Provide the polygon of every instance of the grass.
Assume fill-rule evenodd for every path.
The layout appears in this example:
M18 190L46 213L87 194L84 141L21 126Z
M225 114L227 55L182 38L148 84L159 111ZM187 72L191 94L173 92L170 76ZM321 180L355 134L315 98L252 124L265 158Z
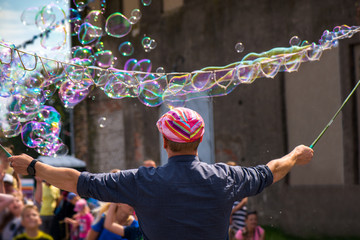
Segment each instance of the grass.
M317 236L305 237L307 238L296 236L290 235L279 229L268 226L264 226L265 231L266 235L266 240L360 240L360 237L344 236L333 237L325 236Z

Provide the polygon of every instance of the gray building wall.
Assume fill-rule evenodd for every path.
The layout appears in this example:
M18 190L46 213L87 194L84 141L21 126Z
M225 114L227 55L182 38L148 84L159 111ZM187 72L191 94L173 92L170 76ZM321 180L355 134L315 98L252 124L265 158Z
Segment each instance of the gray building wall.
M168 5L164 8L163 1L153 1L149 7L142 7L143 17L138 27L139 35L127 37L135 42L137 37L146 34L157 40L158 47L149 54L138 50L137 59L148 57L152 60L154 68L161 66L168 71L192 71L208 66L223 66L242 59L246 53L266 51L275 47L288 46L289 39L295 34L304 40L317 42L323 31L342 24L357 25L359 8L354 0L289 1L285 0L183 0L175 10ZM332 51L324 61L301 66L298 73L280 73L273 79L258 79L250 85L240 85L233 92L226 96L213 98L213 118L215 146L215 162L235 161L242 166L264 164L289 152L293 146L303 143L309 145L325 125L354 84L355 75L353 49L360 41L357 35L353 39L341 41L338 49ZM329 135L320 140L313 163L304 168L297 167L286 179L272 186L257 196L250 198L249 208L259 210L261 224L279 227L290 233L305 236L316 234L334 236L360 235L360 224L358 220L360 209L357 205L360 198L358 142L358 101L355 97L347 106L329 131ZM78 157L87 160L93 170L107 171L116 166L123 168L138 167L145 158L153 158L160 165L160 151L159 136L155 124L160 113L159 108L147 108L135 99L111 100L96 92L96 102L90 98L75 108L76 148ZM95 120L104 113L116 122L109 131L96 128ZM105 46L111 46L114 53L123 39L104 38ZM121 1L107 1L108 7L113 12L121 9ZM307 89L301 82L303 78L312 83L309 87L316 97L306 98ZM233 48L238 41L245 45L245 51L239 54ZM322 68L321 86L315 77L307 78L312 74L319 74L318 68ZM336 153L331 160L327 160L327 149ZM316 94L334 99L318 101ZM332 75L327 82L325 66ZM312 107L311 111L304 115L301 110ZM331 135L335 142L326 141Z

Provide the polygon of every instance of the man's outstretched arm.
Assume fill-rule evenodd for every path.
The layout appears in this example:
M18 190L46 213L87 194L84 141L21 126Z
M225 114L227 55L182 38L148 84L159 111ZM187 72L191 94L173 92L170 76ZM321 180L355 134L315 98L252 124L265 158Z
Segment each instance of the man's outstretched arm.
M55 167L41 163L40 161L35 164L36 175L44 180L49 183L61 189L71 192L77 193L77 185L78 179L80 175L80 172L76 170L68 168L61 168ZM10 157L9 160L11 163L11 165L17 173L24 175L28 175L27 168L33 159L33 158L25 154L21 154L21 155Z
M267 165L271 171L273 175L273 183L274 183L280 180L291 170L294 165L304 165L310 162L313 156L313 150L310 148L303 145L298 145L293 151L281 158L270 161Z

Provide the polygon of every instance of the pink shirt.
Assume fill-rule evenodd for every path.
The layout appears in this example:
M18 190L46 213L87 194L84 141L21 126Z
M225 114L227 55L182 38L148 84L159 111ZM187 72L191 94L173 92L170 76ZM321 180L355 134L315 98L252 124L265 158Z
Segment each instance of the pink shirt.
M253 239L254 240L260 240L260 235L261 237L264 233L264 229L259 226L258 225L255 229L255 233ZM242 229L241 229L236 233L235 238L238 240L242 240L244 239L242 233Z
M86 215L78 215L75 219L79 221L79 237L82 238L86 238L88 232L91 228L91 224L92 224L94 218L93 218L92 214L88 213L84 214Z

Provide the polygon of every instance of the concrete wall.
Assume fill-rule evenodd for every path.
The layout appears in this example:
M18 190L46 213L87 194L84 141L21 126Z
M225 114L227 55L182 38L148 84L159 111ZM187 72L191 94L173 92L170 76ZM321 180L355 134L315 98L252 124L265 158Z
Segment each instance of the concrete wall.
M309 145L313 142L332 118L342 103L341 96L339 54L339 48L335 48L322 54L320 61L303 63L299 72L285 74L286 107L286 115L288 130L288 139L289 147L292 148L301 143ZM342 116L340 113L327 131L315 145L316 154L313 162L309 165L294 169L291 174L290 181L290 185L305 184L309 185L318 184L322 185L331 184L344 184L344 174Z
M144 53L138 45L137 58L151 58L155 70L160 65L167 71L192 71L208 66L223 66L239 60L248 52L260 52L281 46L288 46L289 39L295 35L310 42L318 41L323 31L342 24L357 25L357 4L352 0L291 1L287 0L184 0L182 7L165 12L161 1L155 1L148 7L142 7L143 17L139 26L139 36L146 34L157 40L158 47L150 53ZM245 166L265 163L270 160L285 155L294 145L302 143L310 144L347 94L353 85L354 72L353 63L353 45L359 43L358 38L341 42L338 50L329 53L323 63L311 63L300 67L298 75L294 73L287 75L279 74L273 79L257 79L254 83L237 87L231 94L213 99L214 134L215 142L215 159L219 162L234 161ZM360 235L358 218L360 210L357 206L360 195L358 172L359 167L357 121L358 110L356 102L350 102L332 128L336 142L328 142L326 135L319 143L319 149L311 166L302 169L298 168L286 179L267 189L261 194L250 199L249 208L259 210L261 224L279 227L293 234L308 236L315 234L335 236ZM76 107L78 123L84 126L78 128L77 150L90 161L112 161L102 158L106 155L98 148L90 148L96 143L120 146L123 142L123 148L112 148L113 161L121 160L126 168L138 166L144 158L155 158L159 164L160 153L159 136L154 125L160 112L158 108L147 108L135 99L125 99L116 102L112 116L118 120L121 126L115 127L119 140L109 136L109 132L102 132L92 126L99 113L91 110L93 104L90 99ZM311 78L304 80L313 82L311 89L303 88L303 79L309 77L312 72L325 75L332 73L330 77L321 78L321 85L317 85L317 79ZM311 105L317 98L307 99L303 97L311 91L321 97L324 90L331 99ZM104 43L116 52L117 46L126 39L105 38ZM312 109L306 109L307 114L320 113L313 118L304 115L298 105L302 100L298 98L304 98L304 105ZM108 7L113 12L120 8L118 1L107 1ZM246 50L240 54L235 51L234 47L237 42L242 42ZM332 159L328 160L327 146L335 154ZM99 104L108 107L102 100ZM327 69L318 72L325 65ZM299 134L306 135L303 139ZM130 40L137 41L130 36ZM94 157L101 156L101 160ZM318 171L324 165L324 169Z

